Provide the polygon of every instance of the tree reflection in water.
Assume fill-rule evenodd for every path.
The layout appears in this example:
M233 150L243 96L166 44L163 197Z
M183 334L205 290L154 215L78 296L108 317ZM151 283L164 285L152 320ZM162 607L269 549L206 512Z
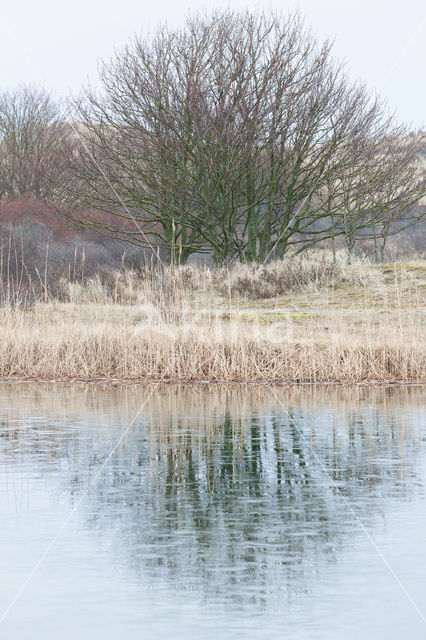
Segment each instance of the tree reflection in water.
M91 485L80 512L83 524L112 545L113 558L127 571L150 578L153 588L169 587L193 591L195 597L220 599L246 606L266 606L284 591L288 597L314 588L316 575L323 562L335 562L341 548L359 528L339 492L345 496L366 527L385 512L393 500L407 499L412 491L421 490L417 464L424 435L418 424L420 410L415 391L385 390L371 398L366 391L354 398L353 391L329 390L318 396L282 392L279 403L271 395L260 401L257 391L242 403L242 390L219 390L210 405L201 392L161 390L132 427L94 483L90 484L118 439L134 408L127 395L94 389L83 398L70 389L52 404L52 393L36 397L31 391L13 415L2 413L0 461L16 474L33 467L43 473L53 492L67 495L72 503Z

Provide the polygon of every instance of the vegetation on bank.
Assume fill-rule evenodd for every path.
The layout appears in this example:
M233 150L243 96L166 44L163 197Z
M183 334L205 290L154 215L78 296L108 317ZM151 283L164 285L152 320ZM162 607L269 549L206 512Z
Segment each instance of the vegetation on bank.
M317 254L306 258L287 258L266 265L240 265L219 269L190 266L172 267L148 266L139 274L133 271L111 272L108 277L97 276L80 281L64 277L54 290L46 289L40 301L30 305L20 304L18 299L4 300L0 312L0 377L4 379L95 380L249 382L279 383L316 382L360 383L425 382L426 363L422 329L426 263L422 260L378 266L361 261L347 266L345 255Z

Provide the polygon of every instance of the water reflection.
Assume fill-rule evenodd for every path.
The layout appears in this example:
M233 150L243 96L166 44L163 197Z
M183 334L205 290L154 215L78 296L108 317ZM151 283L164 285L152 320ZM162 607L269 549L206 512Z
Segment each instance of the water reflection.
M354 390L319 389L266 391L258 388L172 389L126 388L104 389L45 386L1 387L0 459L1 473L9 487L28 473L41 474L50 493L73 504L90 487L78 515L84 528L110 547L113 561L134 578L157 589L189 590L208 604L221 602L240 607L272 607L285 596L290 600L315 588L316 577L325 563L337 563L342 547L360 530L342 496L346 497L358 517L368 528L385 515L395 501L406 500L424 489L419 459L424 453L424 432L421 426L421 393L415 389ZM111 451L143 401L145 406L110 458Z

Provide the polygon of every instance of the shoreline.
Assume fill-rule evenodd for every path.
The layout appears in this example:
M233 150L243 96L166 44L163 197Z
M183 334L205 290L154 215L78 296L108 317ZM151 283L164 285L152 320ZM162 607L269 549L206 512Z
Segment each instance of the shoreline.
M204 386L229 387L233 386L244 387L244 386L265 388L276 387L283 388L306 387L310 388L325 387L351 388L355 387L364 388L383 388L426 387L426 380L364 381L351 382L333 381L300 382L294 381L267 381L231 380L194 380L172 379L148 379L140 380L121 378L72 378L12 377L0 378L0 384L7 384L44 383L65 385L83 385L113 387L120 386L125 387L136 386L145 387L153 385L158 386L178 386L191 387Z

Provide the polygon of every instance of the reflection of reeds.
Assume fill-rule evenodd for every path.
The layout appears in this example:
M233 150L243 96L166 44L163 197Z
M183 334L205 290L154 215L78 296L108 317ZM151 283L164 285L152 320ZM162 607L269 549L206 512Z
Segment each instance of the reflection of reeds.
M143 405L141 415L148 425L160 425L163 432L180 430L182 426L192 426L202 430L206 427L221 425L226 415L232 421L273 409L285 411L290 407L302 407L306 409L327 409L337 416L372 406L381 411L406 412L421 406L422 390L415 386L372 387L358 386L349 387L304 385L300 386L274 386L237 384L217 385L188 385L184 384L128 385L77 384L34 382L0 383L0 420L7 423L33 416L44 417L64 425L71 420L85 421L89 415L101 429L107 423L128 424Z
M125 272L78 281L62 280L55 293L48 289L46 274L40 274L43 301L28 306L18 296L8 300L9 283L4 292L4 304L0 311L0 378L158 381L259 382L364 382L425 381L426 367L421 332L423 263L377 268L362 263L345 268L340 261L338 268L318 259L316 263L303 262L286 275L285 263L259 268L239 265L228 271L186 267L151 267L141 274ZM249 302L254 294L261 295L262 277L265 282L265 298ZM268 298L273 294L281 296L285 290L288 297Z

